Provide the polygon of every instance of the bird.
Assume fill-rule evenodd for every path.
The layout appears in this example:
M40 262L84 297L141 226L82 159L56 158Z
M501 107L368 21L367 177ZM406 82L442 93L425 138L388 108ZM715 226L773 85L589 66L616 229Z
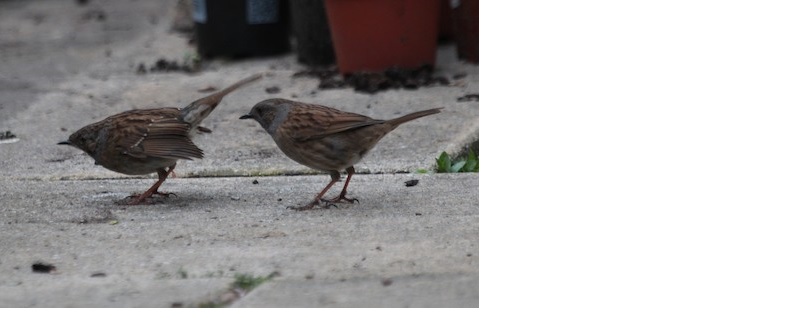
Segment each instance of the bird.
M364 115L343 111L330 107L277 98L262 101L253 106L248 114L243 115L239 119L253 119L259 123L273 139L280 150L291 159L310 168L329 173L331 180L311 202L305 205L288 207L297 210L307 210L326 202L324 208L342 201L352 203L359 200L346 197L348 185L355 172L354 165L360 161L383 137L403 123L422 117L440 113L443 108L436 108L415 112L389 120L374 119ZM322 200L323 195L341 178L341 170L347 171L347 177L339 196L329 200Z
M70 135L67 140L57 144L75 147L85 152L95 160L95 164L116 172L128 175L143 175L155 172L159 178L145 193L131 195L128 205L138 205L154 195L168 196L173 193L158 192L159 187L173 171L179 159L188 160L203 158L203 151L192 142L191 137L198 132L211 133L210 129L200 126L201 121L209 115L227 94L245 85L262 78L264 74L255 74L237 82L229 87L199 99L182 108L171 107L147 109L135 109L116 114L81 128Z

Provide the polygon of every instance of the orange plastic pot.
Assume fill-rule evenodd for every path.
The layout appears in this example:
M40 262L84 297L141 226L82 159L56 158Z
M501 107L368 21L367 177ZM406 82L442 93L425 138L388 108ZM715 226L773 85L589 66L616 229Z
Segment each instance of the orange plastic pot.
M325 4L339 72L345 74L363 71L380 72L392 67L414 69L426 65L435 65L437 38L438 34L440 1L426 0L326 0Z

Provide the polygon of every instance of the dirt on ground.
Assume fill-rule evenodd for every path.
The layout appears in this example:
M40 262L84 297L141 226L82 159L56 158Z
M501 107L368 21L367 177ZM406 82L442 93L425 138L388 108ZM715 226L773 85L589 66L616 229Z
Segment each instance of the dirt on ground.
M341 75L336 68L306 70L295 73L294 77L315 77L320 79L319 89L332 89L352 87L357 91L372 94L381 91L393 89L417 89L421 87L440 86L446 86L450 85L450 80L446 77L436 73L432 66L427 65L416 69L411 69L391 68L381 72L360 72L351 74ZM462 78L462 75L455 75L452 79Z

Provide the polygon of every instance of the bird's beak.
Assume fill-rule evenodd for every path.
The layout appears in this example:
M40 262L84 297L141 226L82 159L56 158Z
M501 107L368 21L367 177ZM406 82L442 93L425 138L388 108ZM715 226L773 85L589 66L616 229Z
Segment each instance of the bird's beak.
M253 118L253 116L249 114L247 114L242 116L238 119L249 119Z
M59 142L58 145L70 145L72 144L68 141L61 141L63 142Z

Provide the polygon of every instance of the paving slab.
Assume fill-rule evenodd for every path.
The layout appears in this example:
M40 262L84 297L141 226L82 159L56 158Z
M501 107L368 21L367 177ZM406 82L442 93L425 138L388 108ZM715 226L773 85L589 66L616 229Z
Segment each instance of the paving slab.
M0 199L3 203L0 230L0 307L146 307L197 306L223 296L237 274L259 276L278 275L233 305L251 307L417 307L477 307L479 267L479 179L477 174L386 174L355 176L350 193L361 202L311 211L294 211L285 207L307 202L327 180L325 176L250 177L169 179L164 188L177 194L152 205L124 206L114 202L149 185L148 181L132 179L61 181L4 181ZM56 266L55 273L36 273L31 266L38 263ZM405 180L419 179L417 186L405 187Z

